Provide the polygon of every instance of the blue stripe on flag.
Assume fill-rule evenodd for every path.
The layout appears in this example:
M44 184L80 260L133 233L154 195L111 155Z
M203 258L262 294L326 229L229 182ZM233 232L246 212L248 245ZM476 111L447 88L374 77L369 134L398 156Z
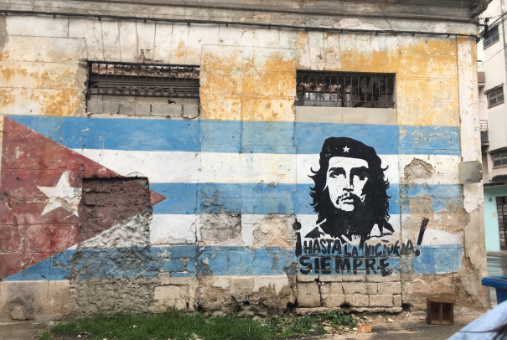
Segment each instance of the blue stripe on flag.
M247 153L302 154L319 154L325 139L334 136L343 136L359 140L368 145L373 146L378 154L435 154L460 155L460 144L459 128L453 127L376 125L372 124L340 124L334 123L274 122L207 121L132 119L97 119L82 117L8 116L12 119L69 148L79 148L142 151L171 151Z
M255 248L238 246L234 247L216 246L197 247L193 244L183 246L149 247L86 249L80 251L70 250L57 254L3 280L4 281L56 281L79 277L79 279L110 279L114 278L137 279L151 278L163 274L169 274L174 277L217 276L250 276L295 275L296 269L293 264L298 262L293 249L270 247ZM380 257L387 269L417 274L435 274L461 272L462 245L414 246L420 250L420 256L406 255L399 257ZM136 253L132 261L125 260L125 252ZM350 275L354 272L350 270L340 269L340 275ZM328 261L331 265L331 274L335 274L336 268L332 261ZM361 273L365 271L364 257L362 267L358 268ZM335 257L350 261L354 258L337 256ZM309 275L316 275L314 269ZM312 259L323 255L314 255Z
M167 197L166 200L154 206L154 214L199 214L204 213L217 214L221 213L266 214L316 214L311 204L310 190L311 184L280 184L274 185L270 184L242 183L201 183L197 184L173 183L156 183L149 185L151 189ZM391 184L387 194L391 196L389 214L400 214L400 193L403 201L417 197L425 197L439 206L448 198L456 204L456 199L462 199L461 185L412 184L408 185Z

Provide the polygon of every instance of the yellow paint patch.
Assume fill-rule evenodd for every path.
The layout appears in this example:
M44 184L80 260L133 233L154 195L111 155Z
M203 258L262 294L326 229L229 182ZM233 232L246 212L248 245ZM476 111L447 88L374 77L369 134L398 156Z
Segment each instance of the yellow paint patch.
M186 47L184 42L182 40L178 45L174 51L171 59L174 60L174 59L179 60L184 59L186 54Z
M242 101L241 96L213 95L215 94L205 94L201 96L202 119L217 120L241 120L241 115Z
M356 71L356 56L355 39L355 35L343 35L340 40L340 55L341 67L340 71Z
M456 45L455 41L447 38L440 39L438 38L434 38L430 39L426 38L418 38L413 46L413 53L420 54L445 55L456 55Z
M203 53L202 60L201 70L237 70L242 70L243 64L242 49L237 47L232 47L226 46L219 48L215 47L211 49L207 50Z
M296 67L303 69L310 67L314 69L323 67L328 70L347 72L396 73L396 100L398 111L398 123L410 125L459 125L458 104L456 41L451 39L406 37L405 38L354 34L326 35L322 46L316 46L314 53L320 54L320 59L310 56L308 32L298 32L298 38L295 44L300 53L263 48L211 47L203 53L201 94L220 94L215 99L220 101L212 105L204 103L209 109L206 115L209 119L232 119L282 121L293 120L293 103L288 105L288 98L295 98L295 79ZM241 107L228 113L220 107L230 107L231 99Z
M12 90L8 89L0 89L0 97L2 105L2 107L5 107L12 104L16 101L15 97L12 93Z
M411 102L398 101L397 105L398 115L398 123L404 125L419 125L423 126L434 125L444 125L459 126L459 114L456 102L432 102L410 101Z
M457 78L457 61L456 56L452 56L448 55L438 56L426 54L410 54L412 55L402 54L400 61L400 65L398 71L400 76L408 76L430 78Z
M71 116L75 111L79 105L80 100L78 92L74 90L68 89L64 89L56 92L35 91L31 93L30 98L31 100L39 103L41 107L41 112L47 115L56 116Z
M295 57L290 57L292 58L285 59L281 55L276 54L270 57L269 57L267 61L259 68L266 71L281 72L296 72L296 62Z
M19 68L17 69L5 67L0 65L0 68L4 83L10 81L13 77L17 76L26 77L28 72L27 71L27 70L23 68Z
M306 32L299 32L297 33L298 37L298 41L297 39L296 44L297 49L301 51L303 48L303 47L308 45L308 36Z
M266 96L284 97L293 96L293 98L296 94L296 78L294 73L290 72L257 72L253 77L253 89L255 94Z
M200 80L200 94L219 94L238 95L242 93L243 89L243 74L238 72L227 71L221 70L215 70L212 72L202 72Z
M243 112L242 116L243 120L254 121L294 121L294 98L292 97L279 98L275 97L255 96L243 96Z

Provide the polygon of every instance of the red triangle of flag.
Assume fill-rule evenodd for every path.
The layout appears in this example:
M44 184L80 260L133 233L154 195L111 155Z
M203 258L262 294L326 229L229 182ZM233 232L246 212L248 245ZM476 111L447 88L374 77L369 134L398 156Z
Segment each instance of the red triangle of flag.
M93 229L88 228L85 232L81 231L83 210L81 204L82 182L84 178L114 178L120 175L5 116L4 121L0 183L1 190L0 195L0 279L10 276L76 244L91 238L126 219L135 215L145 209L146 205L133 206L119 214L113 214L116 218L109 216ZM151 205L155 205L167 198L150 190ZM130 180L129 190L141 189L142 184Z

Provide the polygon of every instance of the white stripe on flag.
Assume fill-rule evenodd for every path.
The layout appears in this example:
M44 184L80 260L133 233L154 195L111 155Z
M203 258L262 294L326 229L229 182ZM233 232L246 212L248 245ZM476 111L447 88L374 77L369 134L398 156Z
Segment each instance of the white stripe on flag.
M319 166L319 154L267 154L253 153L249 154L231 153L216 153L144 151L103 150L91 149L74 149L73 151L81 154L123 176L140 175L148 177L151 183L257 183L262 182L266 183L313 184L311 169L317 170ZM387 168L385 173L391 184L399 183L400 177L404 175L405 167L415 158L422 160L433 166L436 175L421 180L429 184L458 184L457 165L459 161L459 156L426 155L379 155L382 160L382 166Z

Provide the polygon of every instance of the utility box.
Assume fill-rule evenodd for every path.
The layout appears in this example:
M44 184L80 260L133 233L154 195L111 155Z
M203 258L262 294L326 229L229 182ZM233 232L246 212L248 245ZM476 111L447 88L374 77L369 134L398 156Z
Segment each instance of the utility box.
M436 297L434 298L428 298L427 303L427 318L426 320L428 324L443 325L454 325L454 318L453 314L454 306L454 301L447 298Z

